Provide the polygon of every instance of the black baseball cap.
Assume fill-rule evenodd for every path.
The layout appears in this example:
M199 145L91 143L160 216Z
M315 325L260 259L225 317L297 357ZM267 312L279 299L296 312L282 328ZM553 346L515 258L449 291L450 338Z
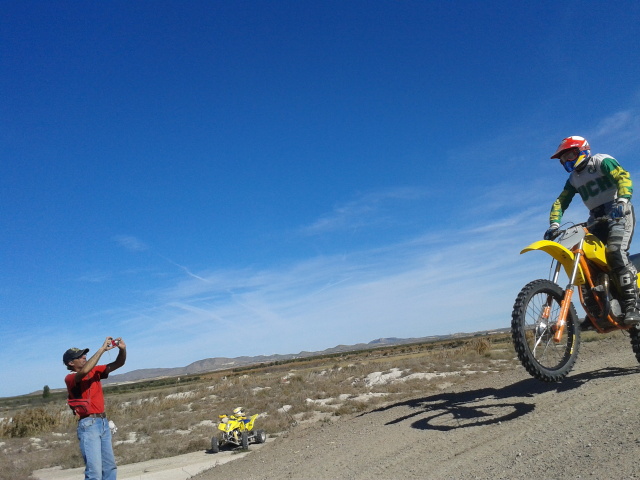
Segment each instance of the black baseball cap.
M81 357L86 354L89 350L88 348L84 349L74 348L70 348L64 353L63 358L63 362L65 366L67 366L69 362L76 359Z

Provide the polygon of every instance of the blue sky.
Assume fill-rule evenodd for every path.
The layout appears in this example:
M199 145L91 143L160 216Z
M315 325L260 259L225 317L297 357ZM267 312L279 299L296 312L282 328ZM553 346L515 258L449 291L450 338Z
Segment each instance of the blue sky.
M547 276L548 262L541 254L518 255L520 250L545 232L549 208L567 177L552 155L563 136L584 135L595 152L613 155L639 179L640 119L640 2L313 1L161 1L57 2L10 0L0 5L0 333L0 397L63 386L62 352L73 346L96 349L107 335L121 336L128 342L128 361L119 373L142 368L183 366L203 358L312 351L391 336L412 337L508 327L514 298L526 281ZM584 219L586 210L576 201L565 219ZM100 363L112 361L116 354L106 353Z

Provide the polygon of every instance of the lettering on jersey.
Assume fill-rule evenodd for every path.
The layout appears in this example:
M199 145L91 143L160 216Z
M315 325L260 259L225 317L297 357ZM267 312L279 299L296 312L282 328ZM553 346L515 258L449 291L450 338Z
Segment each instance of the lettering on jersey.
M613 184L609 178L604 176L590 181L583 185L578 188L578 191L582 199L585 203L589 198L595 197L604 191L613 186Z

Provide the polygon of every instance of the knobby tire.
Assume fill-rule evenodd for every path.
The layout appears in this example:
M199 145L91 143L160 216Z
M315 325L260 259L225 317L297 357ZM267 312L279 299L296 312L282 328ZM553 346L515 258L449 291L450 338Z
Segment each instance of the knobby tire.
M564 333L560 343L555 343L553 339L553 333L564 294L564 290L558 285L548 280L541 279L532 281L523 288L518 295L513 308L511 329L514 346L519 359L521 363L530 375L539 380L546 382L557 382L566 377L573 367L577 358L580 342L580 333L578 317L573 304L569 308ZM551 301L551 314L547 321L541 322L541 314L549 298ZM640 337L634 346L634 351L640 351ZM640 353L636 352L637 358Z
M629 329L628 331L630 336L630 340L633 351L638 362L640 363L640 330L637 328L640 326L636 326Z

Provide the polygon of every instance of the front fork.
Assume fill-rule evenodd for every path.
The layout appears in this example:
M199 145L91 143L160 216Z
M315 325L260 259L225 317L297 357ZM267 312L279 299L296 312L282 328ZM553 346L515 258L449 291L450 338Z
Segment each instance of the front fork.
M562 301L559 315L557 321L553 339L555 343L560 343L566 326L566 320L570 307L575 286L574 282L578 271L584 239L582 239L579 244L576 250L572 272L569 279L569 283L565 289L565 293ZM558 264L554 274L554 282L557 282L560 268L560 264ZM550 312L552 298L549 298L547 307ZM548 312L546 308L544 312Z
M546 329L549 324L550 316L553 303L553 298L549 295L546 303L543 308L541 316L542 324ZM555 265L554 273L551 278L552 283L557 283L559 275L561 269L561 265L558 261L554 260L552 263L552 270Z

